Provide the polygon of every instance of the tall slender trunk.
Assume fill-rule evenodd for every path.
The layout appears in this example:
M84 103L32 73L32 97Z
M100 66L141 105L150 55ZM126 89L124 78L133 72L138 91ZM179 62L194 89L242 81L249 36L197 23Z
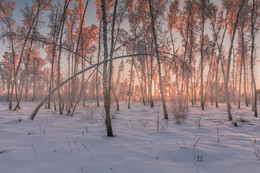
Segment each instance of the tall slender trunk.
M100 56L101 46L101 35L102 29L101 31L102 24L102 20L100 20L99 29L99 33L98 48L97 63L99 63ZM98 71L97 69L96 76L96 97L97 107L100 107L99 98L99 86L98 75ZM97 68L98 70L98 67Z
M253 0L253 5L251 15L251 47L251 57L250 61L251 75L251 81L252 89L253 91L251 92L255 94L253 95L252 93L252 109L254 112L254 116L257 117L257 99L256 84L254 74L254 54L255 38L255 26L256 22L255 22L257 17L255 11L256 11L256 7L255 0Z
M235 106L236 104L236 94L235 79L235 56L234 47L233 49L233 64L232 62L233 66L232 77L233 81L232 79L233 85L232 89L233 87L233 101Z
M173 52L174 66L176 78L175 83L176 83L177 91L178 102L179 106L183 105L181 103L179 91L179 83L178 74L178 70L176 61L175 52L175 47L173 37L172 30L170 30L170 36L173 48Z
M202 110L204 110L204 105L203 90L203 84L204 86L203 79L203 67L204 51L203 53L204 49L203 51L204 47L204 30L205 16L204 14L205 10L204 12L205 8L204 10L205 5L205 1L202 0L203 5L202 10L202 24L201 28L202 26L201 30L202 28L201 37L201 45L200 49L201 57L200 61L201 79L201 105Z
M134 61L134 57L132 57L131 65L130 74L129 90L128 92L129 96L128 94L128 109L130 109L130 104L131 90L132 79L133 67ZM136 43L136 28L135 26L134 36L135 38L134 37L133 51L133 55L135 53Z
M13 78L13 84L12 81L12 74L9 78L8 89L8 95L7 100L9 103L9 110L12 110L12 101L13 90L14 84L16 89L16 84L15 80L16 76L15 75L16 72L15 63L16 65L15 60L15 52L14 43L14 39L12 35L12 34L10 36L11 43L12 55L13 70L12 68ZM5 20L6 20L6 22L8 29L9 32L12 33L13 33L13 31L11 25L10 19L6 16L6 10L4 6L0 2L0 7L2 12L3 12Z
M58 39L60 32L60 28L58 28L58 7L55 14L55 21L54 25L55 25L54 27L58 29L58 32L56 31L53 32L52 39L52 55L51 66L51 70L49 86L49 93L50 93L54 86L54 65L56 53L56 47ZM53 95L52 94L54 106L54 110L56 110L55 96ZM48 109L50 109L51 99L51 95L48 100Z
M149 87L150 99L150 106L151 108L154 107L153 99L152 94L152 89L153 81L152 83L153 79L152 81L153 77L153 41L151 41L151 49L150 64L150 83Z
M34 103L36 100L36 84L37 84L36 80L37 82L36 77L34 77L34 79L33 84L34 82L33 91L33 98L32 99Z
M146 105L145 100L143 89L142 79L141 81L140 76L138 70L136 66L135 61L133 61L134 66L137 73L138 80L139 82L140 88L142 99L140 100L142 100L144 105Z
M28 77L26 77L25 80L25 96L24 101L27 102L28 94L29 87L28 84Z
M212 87L212 77L210 78L210 101L211 101L211 107L213 105L213 87ZM212 75L213 76L213 75Z
M233 45L234 40L237 26L238 25L238 21L240 14L241 11L244 5L245 0L243 0L239 8L239 10L237 14L235 23L234 28L232 32L231 44L230 47L228 57L228 62L227 73L225 85L225 92L227 107L228 117L229 121L232 121L231 109L229 93L228 89L229 77L230 68L231 58L232 51Z
M75 112L76 108L76 107L80 101L83 94L83 92L89 80L94 73L96 71L92 71L92 72L87 79L82 85L82 87L79 94L75 100L75 104L73 106L72 111L70 115L73 116Z
M106 11L105 0L102 0L101 6L102 12L103 30L103 37L104 55L103 73L103 86L104 104L106 116L106 122L105 120L107 132L107 136L111 136L112 138L113 134L111 122L110 113L109 92L107 86L107 66L108 54L107 37L107 26Z
M205 97L204 101L204 105L205 105L205 101L207 97L207 90L209 82L210 80L210 88L211 86L211 82L212 66L215 50L215 48L217 39L215 36L214 41L211 51L211 57L209 66L209 70L206 80L207 78L205 89L204 99Z
M242 69L243 61L241 56L240 66L240 70L239 81L239 89L238 102L238 108L240 108L241 98L241 90L242 76Z
M114 92L112 92L113 88L112 87L112 82L113 66L113 56L115 43L114 40L114 32L116 17L117 12L117 8L118 0L115 0L114 10L113 15L112 25L111 34L111 39L110 56L109 72L108 87L108 105L110 108L111 102L111 91L113 95ZM117 103L118 105L118 102Z
M168 115L167 111L165 98L162 84L161 67L160 60L159 51L157 43L157 39L155 30L155 26L153 13L153 9L151 0L147 1L149 2L150 14L151 20L151 24L153 35L155 47L156 55L157 57L158 71L159 78L160 92L162 100L164 116L165 119L168 119Z
M190 21L191 11L189 11L188 19L187 23L186 34L186 38L184 50L184 56L183 54L184 59L182 63L182 72L181 85L181 89L180 102L179 106L182 108L184 107L183 102L183 93L184 87L185 71L185 64L187 51L189 36Z
M190 75L192 76L191 62L192 58L193 48L193 31L191 28L190 33L191 31L190 36L190 46L189 61L189 70L187 76L186 91L185 104L186 102L185 107L187 109L188 109L189 93L189 85Z
M218 79L218 71L219 61L219 57L217 57L217 65L216 69L215 84L215 98L216 108L218 108L218 93L219 95L218 90L218 82L219 84Z
M38 5L37 10L35 16L33 18L32 24L31 24L27 33L25 37L25 38L22 48L19 60L18 65L14 71L14 76L13 83L12 83L10 96L9 103L9 109L12 110L12 101L14 86L17 90L17 87L15 87L18 73L21 63L25 48L28 40L31 33L32 28L36 19L40 13L40 9L41 5L40 3L39 6Z
M16 109L20 108L20 102L21 100L24 87L27 76L28 71L28 67L31 55L31 51L33 46L33 40L31 40L29 48L29 49L28 53L29 52L26 64L25 65L25 74L24 74L21 86L20 94L17 100L17 103L14 109L12 110L18 110ZM36 20L33 30L32 37L36 36L35 35L36 30L38 22L38 18L37 16ZM33 89L33 98L35 95L35 86ZM35 61L34 59L33 64L34 70L35 70ZM35 85L35 76L34 78L34 87ZM34 71L34 75L36 75L35 72L35 71ZM34 102L34 99L33 100Z
M81 40L81 55L84 56L84 44L83 39L84 41L84 35L82 35ZM84 78L84 73L82 73L81 80L81 90L83 90L84 86L84 80L85 76ZM85 95L84 97L85 93L86 92L81 92L82 94L81 93L82 96L80 97L83 97L82 102L84 108L85 106L85 100L84 102ZM85 62L83 58L81 60L81 65L82 71L85 67Z
M57 83L58 81L57 85L61 84L60 83L60 66L61 52L62 42L63 36L63 32L65 23L66 15L66 11L68 6L71 1L72 0L65 0L63 13L61 23L62 23L61 28L60 34L61 32L60 41L59 51L58 60L58 79ZM59 112L61 114L63 114L62 107L63 102L60 91L60 87L58 90L58 96Z
M246 74L246 67L245 63L246 65L245 56L243 59L244 76L244 94L246 106L248 107L249 102L248 104L247 92L247 88L246 81L247 81L246 78L247 80L246 76L247 72Z
M227 11L226 16L226 20L224 29L220 43L217 41L218 50L219 54L217 58L217 62L216 73L215 80L216 84L215 89L216 108L218 108L218 84L219 82L218 77L218 73L219 63L222 58L222 49L225 36L227 28L229 21L227 19L229 13ZM214 27L213 26L214 35L218 35L219 30L218 32L216 32ZM223 72L223 76L225 77L224 70ZM231 39L232 41L232 38Z
M69 84L68 93L68 100L67 111L67 115L70 115L70 107L71 103L70 105L71 99L71 82L69 82L68 86ZM71 73L70 68L71 54L69 51L68 60L68 78L69 78Z
M86 12L88 6L89 0L87 0L86 5L85 3L84 11L81 17L82 17L81 20L80 25L80 29L77 40L75 55L74 70L74 74L76 74L78 69L78 54L80 43L80 41L82 37L83 26ZM77 92L76 83L76 77L73 81L73 84L72 89L74 93L73 94L75 98L76 95L76 90ZM74 98L73 100L76 105L76 102Z

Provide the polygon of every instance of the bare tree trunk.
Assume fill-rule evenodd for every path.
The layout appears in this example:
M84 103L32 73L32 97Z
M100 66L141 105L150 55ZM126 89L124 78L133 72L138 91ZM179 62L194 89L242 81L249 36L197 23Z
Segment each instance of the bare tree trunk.
M112 125L111 124L110 111L109 92L107 86L107 66L108 54L107 37L107 28L106 11L105 0L102 0L101 8L102 10L103 31L103 37L104 55L103 73L103 88L104 100L104 104L106 116L106 122L105 120L107 132L107 136L109 136L113 137Z
M101 46L101 34L102 30L101 29L102 25L102 21L100 19L99 29L99 33L98 48L97 63L99 63L100 56ZM99 87L98 74L98 70L96 73L96 97L97 107L100 107L99 98Z
M238 103L238 108L240 108L241 98L240 100L241 96L241 88L242 74L242 63L243 65L242 56L241 58L240 65L240 69L239 82L239 90Z
M245 58L244 56L243 61L244 75L244 93L246 106L248 107L249 102L248 104L247 91L246 78L246 66L245 68L246 64L245 66L246 61L245 63ZM244 49L243 47L242 49Z
M32 24L31 24L27 33L25 37L25 38L22 48L19 60L18 65L14 71L15 71L14 73L14 77L11 89L10 97L9 102L9 109L12 110L12 100L14 87L16 84L17 77L18 73L21 63L25 48L29 37L31 33L32 28L36 19L36 17L37 19L40 12L40 6L41 8L40 4L41 5L40 3L39 6L38 5L37 10L35 16L33 18ZM17 88L16 86L15 88Z
M29 87L28 84L28 77L26 77L25 80L26 83L25 84L26 87L25 92L25 99L24 97L25 102L27 102L28 94Z
M76 107L80 101L83 94L83 92L89 80L94 73L96 71L93 70L91 74L90 74L88 78L83 84L79 94L75 101L75 104L73 106L72 111L70 115L71 116L73 116L75 112L76 108Z
M139 82L140 88L142 99L140 100L142 100L144 105L146 105L145 100L144 93L143 92L143 88L142 79L141 81L140 76L138 70L136 66L135 61L133 61L134 66L137 73L138 80Z
M93 68L96 68L97 70L97 66L101 66L99 65L104 64L105 60L103 61L102 61L98 63L92 65L79 72L78 72L64 81L60 83L61 84L57 86L40 102L30 115L29 118L29 119L33 120L35 117L37 113L43 104L48 100L49 96L56 92L58 89L59 88L66 84L66 83L70 81L79 75ZM122 58L127 58L133 56L139 56L144 54L135 54L133 55L126 55L115 57L112 59L114 60ZM106 60L106 61L110 61L108 60Z
M235 79L235 56L234 47L233 50L233 70L232 74L233 78L232 76L233 80L232 81L233 83L233 101L235 106L236 104L236 94Z
M159 78L160 92L162 99L163 108L164 116L165 119L168 119L168 115L166 105L162 83L161 68L159 52L158 48L156 35L155 28L153 12L153 9L151 0L147 1L149 2L150 13L151 21L151 26L152 28L154 41L156 54L157 56L158 72Z
M205 105L205 101L207 97L207 90L209 82L210 79L210 88L211 86L211 77L212 69L211 71L212 67L212 64L215 51L216 42L217 40L217 36L216 38L215 36L214 41L211 51L211 57L209 66L209 70L206 80L207 78L206 87L205 85L205 90L204 99L205 97L204 101L204 105Z
M61 51L62 44L63 34L64 26L66 17L66 13L67 7L68 7L70 2L72 1L70 0L65 0L63 13L61 21L62 25L61 23L61 29L60 34L61 32L60 41L59 51L58 60L58 79L57 83L58 81L57 85L61 84L60 83L60 67ZM58 96L59 112L61 114L63 114L62 107L63 102L60 91L60 87L58 90Z
M150 62L151 60L150 65L150 84L149 88L150 98L150 106L151 108L154 107L153 99L152 94L152 89L153 81L152 83L153 79L152 81L153 77L153 40L151 43L151 51Z
M212 77L210 78L210 101L211 101L211 107L213 105L213 87L212 87ZM213 75L212 75L213 76Z
M185 104L186 102L185 107L187 109L188 109L189 93L189 87L190 73L192 77L191 63L193 50L192 47L193 49L193 31L192 29L188 32L192 32L190 34L190 47L189 62L189 70L187 76L186 91Z
M49 86L49 93L50 93L54 86L54 65L56 53L56 47L58 39L60 32L60 28L58 26L58 12L59 12L57 8L55 15L55 19L54 23L56 29L57 27L59 30L58 32L56 31L53 32L52 39L52 55L51 66L51 70ZM54 110L56 110L55 96L53 94L52 98L53 96ZM48 100L48 109L50 109L51 101L51 95Z
M7 97L6 101L9 102L10 94L11 78L9 75L7 85Z
M215 84L215 98L216 108L218 108L218 93L219 95L218 90L218 71L219 61L219 57L217 57L217 65L216 69Z
M36 86L37 82L36 81L36 77L34 77L34 81L33 92L33 99L32 99L34 103L36 100Z
M233 45L234 40L235 36L236 30L238 23L239 16L244 4L245 0L243 0L239 8L239 10L236 17L236 20L233 31L232 32L231 44L230 46L228 58L228 62L227 73L225 85L225 92L227 107L228 117L229 121L232 121L231 109L229 93L228 89L229 75L231 59L231 57Z
M13 84L12 81L12 74L9 78L8 89L8 95L7 100L9 103L9 110L12 110L13 88L16 83L16 78L15 57L14 43L14 39L12 35L10 37L11 43L12 55L13 71L12 69L14 78L13 80ZM9 33L13 33L10 20L8 16L7 18L6 10L4 6L3 6L1 2L0 5L1 10L3 13L4 18L5 18ZM21 56L20 57L21 59Z
M190 10L189 13L187 24L186 33L186 38L184 52L184 59L182 63L182 72L181 85L181 89L180 102L179 106L182 108L184 108L183 101L183 91L184 87L185 71L185 66L186 56L188 44L189 36L190 19L191 12Z
M178 72L176 60L175 53L175 47L173 37L172 30L170 30L170 35L173 48L173 53L174 63L174 67L175 71L174 69L176 77L176 81L175 84L176 82L177 92L178 102L179 106L183 106L182 105L180 98L179 89Z
M257 117L257 97L256 86L254 74L254 54L255 38L255 30L256 18L258 17L253 15L257 15L256 10L257 9L256 7L255 0L253 0L253 5L251 15L251 39L252 43L251 44L251 57L250 61L251 73L251 81L252 89L253 91L251 92L255 94L253 95L252 96L252 109L254 112L254 116Z
M24 74L21 86L21 89L19 98L17 99L17 103L14 109L13 109L14 111L18 109L19 107L20 109L20 103L22 96L23 91L26 79L28 71L28 67L31 55L31 50L33 45L33 41L32 39L29 47L29 52L27 60L27 63L25 65L25 74ZM34 37L38 22L38 16L37 16L35 24L33 30L32 37ZM35 77L34 77L34 81L33 96L33 100L34 102L35 90ZM35 70L35 62L34 60L33 65L34 69ZM34 72L34 76L35 75L35 71Z
M87 0L87 1L84 8L84 12L83 12L80 24L80 29L77 40L76 47L75 56L74 69L72 71L74 70L74 76L77 72L78 66L78 60L77 58L79 50L80 42L80 41L82 37L82 33L83 27L86 11L88 6L89 0ZM76 78L74 78L72 82L72 88L73 96L72 94L73 99L73 103L76 104L77 104L75 96L76 96L76 90L77 92L76 83ZM71 103L71 107L75 107L72 105L72 101ZM80 93L82 89L83 88L81 88Z
M216 81L215 91L216 107L217 109L218 107L218 84L219 82L218 75L219 61L222 60L222 49L225 36L228 24L229 23L227 19L228 15L228 11L226 14L226 20L224 30L222 36L222 38L219 44L218 40L217 42L219 54L217 58L217 65L216 70L215 83ZM213 26L214 35L218 34L217 33L215 30L215 29ZM223 72L223 76L225 77L224 70ZM223 71L223 68L222 69Z
M119 104L118 99L115 93L114 86L112 84L112 92L116 102L117 108L116 110L119 111Z
M202 26L201 41L201 46L200 50L201 56L200 62L201 78L201 92L200 90L201 94L201 106L202 110L204 110L204 106L203 91L203 84L204 86L203 81L203 66L204 52L203 54L204 49L203 51L204 45L204 30L205 16L204 14L205 10L204 12L205 8L204 10L205 6L205 1L202 1L203 4L202 7L203 5L202 10L203 10L202 13Z
M128 109L130 109L130 104L131 90L132 76L133 70L134 58L132 57L131 65L130 74L129 90L128 93L129 93L128 100ZM136 41L136 29L135 27L134 35L135 39L134 39L133 54L135 53Z

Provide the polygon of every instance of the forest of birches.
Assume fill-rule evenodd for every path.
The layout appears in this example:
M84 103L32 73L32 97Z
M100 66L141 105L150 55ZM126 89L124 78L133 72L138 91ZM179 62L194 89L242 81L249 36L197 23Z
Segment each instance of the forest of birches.
M217 1L209 0L94 0L62 0L58 1L50 0L31 0L19 9L12 0L0 0L0 12L1 40L6 47L0 60L0 93L1 101L8 102L8 108L15 111L23 107L23 102L36 102L37 106L30 115L30 119L33 120L40 108L53 109L63 115L73 116L77 106L85 106L90 102L99 107L104 105L107 136L113 136L110 114L111 104L115 104L118 112L122 101L127 102L129 110L132 102L140 102L145 105L153 107L155 102L161 103L164 119L168 119L167 104L175 104L180 112L187 110L189 106L199 105L203 111L206 105L214 105L218 108L220 102L226 104L228 120L232 121L232 107L244 105L252 107L253 115L257 118L257 95L255 67L258 61L257 52L258 47L256 38L260 25L260 0L222 0ZM87 10L95 12L91 15Z

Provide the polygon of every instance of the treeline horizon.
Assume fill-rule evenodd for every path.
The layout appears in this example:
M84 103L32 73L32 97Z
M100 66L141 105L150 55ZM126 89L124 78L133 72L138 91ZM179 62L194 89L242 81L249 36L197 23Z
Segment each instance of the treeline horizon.
M10 0L0 0L0 10L1 38L8 45L0 64L0 75L1 101L7 101L9 110L16 110L22 107L21 101L41 101L29 117L33 120L39 110L43 106L48 109L53 108L61 114L73 116L77 107L81 102L84 108L89 101L95 102L97 107L104 103L106 118L107 136L113 136L110 114L110 105L116 103L119 112L119 101L127 101L129 110L132 102L137 101L153 108L155 101L162 101L164 118L168 120L167 102L178 106L178 111L186 111L190 105L200 104L203 111L206 104L219 106L219 103L227 103L227 118L232 122L232 105L240 108L242 104L252 107L253 114L257 118L257 93L255 67L258 60L256 52L258 48L255 39L260 27L260 0L222 0L220 4L207 0L133 0L95 0L94 5L96 12L95 16L99 24L86 25L87 16L86 11L93 7L89 0L66 0L62 1L44 0L34 0L27 4L21 9L22 23L19 23L13 14L15 9L15 2ZM48 34L41 33L41 28L48 28Z

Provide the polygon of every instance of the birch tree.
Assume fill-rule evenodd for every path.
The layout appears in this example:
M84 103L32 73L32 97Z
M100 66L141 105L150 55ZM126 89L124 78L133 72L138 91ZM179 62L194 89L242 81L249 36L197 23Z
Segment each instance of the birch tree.
M155 26L154 16L153 9L152 1L150 0L148 0L149 4L150 14L151 20L151 24L153 36L155 49L156 56L157 60L158 70L159 79L160 91L162 101L164 116L165 119L168 119L168 115L167 111L165 98L164 93L162 82L161 67L159 51L158 46L156 33Z

